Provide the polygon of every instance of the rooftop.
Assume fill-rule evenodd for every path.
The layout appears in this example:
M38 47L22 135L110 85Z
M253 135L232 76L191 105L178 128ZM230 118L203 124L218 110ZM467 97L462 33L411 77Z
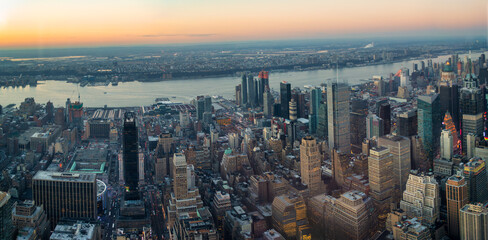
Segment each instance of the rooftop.
M95 182L96 178L96 174L89 173L83 174L64 173L60 172L38 171L33 178L33 180L52 181L76 182Z

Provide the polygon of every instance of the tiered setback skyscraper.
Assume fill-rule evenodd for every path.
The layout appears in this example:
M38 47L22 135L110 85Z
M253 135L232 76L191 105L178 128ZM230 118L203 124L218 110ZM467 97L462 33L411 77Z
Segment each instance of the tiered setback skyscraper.
M190 179L192 175L192 168L188 165L184 154L179 153L175 153L173 157L172 167L173 175L173 192L171 193L169 202L167 210L168 210L168 225L172 228L175 222L179 217L180 214L191 212L196 212L196 210L203 207L203 203L202 203L198 188L194 186L194 182Z
M459 212L461 208L465 205L469 203L469 199L467 189L467 185L463 177L459 176L452 176L447 179L446 185L446 191L447 209L447 213L448 227L449 235L454 239L459 239Z
M328 125L328 135L329 149L335 149L341 152L346 153L351 153L350 128L350 113L349 108L350 88L347 84L343 83L329 83L327 86L327 103Z
M393 164L392 159L393 157L388 148L384 147L380 147L376 148L371 148L368 160L368 170L370 189L370 194L375 202L375 204L380 211L384 211L389 209L389 205L392 200L393 188L394 184L393 177L391 173Z
M418 96L418 134L421 139L424 149L428 157L431 158L433 157L439 144L440 135L442 118L440 108L439 94L431 94L429 95Z
M36 203L44 206L46 212L51 222L53 227L57 225L58 220L62 218L81 219L79 218L90 219L96 219L97 213L97 189L96 174L77 174L54 172L38 171L32 181L33 197ZM136 184L138 180L136 177Z
M300 160L301 178L303 183L307 185L309 189L312 196L320 192L321 180L321 157L318 146L315 139L311 136L307 136L302 139L302 143L300 146Z
M459 215L460 225L459 223L460 231L460 240L483 239L488 239L488 207L480 203L475 204L468 204L461 208Z
M440 211L440 201L439 186L433 175L433 174L426 175L423 173L410 173L406 188L403 194L403 198L400 203L400 208L405 211L410 218L414 217L422 219L422 223L428 226L434 224L439 217Z
M138 149L139 151L138 142L138 130L136 126L136 117L135 113L131 112L126 112L124 116L123 135L123 171L125 186L125 200L135 200L139 199L138 185L139 183L139 162Z

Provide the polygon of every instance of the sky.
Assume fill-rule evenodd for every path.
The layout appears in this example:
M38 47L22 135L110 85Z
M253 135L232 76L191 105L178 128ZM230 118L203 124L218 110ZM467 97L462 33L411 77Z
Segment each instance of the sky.
M174 43L194 43L232 41L333 38L340 37L409 36L486 36L487 24L488 1L483 0L311 0L0 0L0 48L96 46L159 44Z

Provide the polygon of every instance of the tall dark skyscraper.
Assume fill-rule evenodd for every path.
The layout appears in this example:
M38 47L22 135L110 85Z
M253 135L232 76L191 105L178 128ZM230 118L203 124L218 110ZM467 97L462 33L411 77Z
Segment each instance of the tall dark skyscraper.
M289 103L291 99L291 84L286 82L281 82L280 85L280 97L281 103L280 101L281 107L281 116L286 119L290 118L289 117Z
M391 108L389 103L388 102L384 102L386 103L382 103L379 107L379 109L378 113L379 117L383 119L383 132L385 135L390 134L391 122Z
M359 153L362 149L362 143L366 135L366 117L368 114L368 102L365 100L359 99L355 99L351 102L350 125L351 137L351 141L353 152Z
M257 92L256 87L257 89L256 83L253 76L252 75L248 75L247 78L247 86L248 94L247 98L248 102L248 106L255 107L257 106Z
M205 111L205 100L202 96L201 98L197 99L197 103L196 108L197 118L199 121L203 120L203 115Z
M451 114L452 118L457 130L459 130L460 123L459 116L459 86L457 85L451 85L453 86L445 85L441 85L440 88L440 101L441 113L444 117L444 115L447 111Z
M440 110L440 105L439 94L432 94L428 95L418 96L418 134L422 141L423 147L428 157L431 158L433 157L439 145L441 129L442 118Z
M320 103L322 100L322 96L321 89L317 88L315 88L311 90L310 94L310 98L309 119L309 133L314 134L316 133L318 124L319 108Z
M247 85L247 77L245 73L242 77L241 86L241 96L242 96L241 100L241 104L244 106L246 105L248 101L247 96L248 96Z
M123 135L123 168L125 187L125 200L136 200L139 198L138 185L139 180L138 155L138 135L136 123L136 117L135 113L131 112L126 112L124 116Z
M205 112L209 112L212 113L212 98L209 96L205 96L204 100L205 102L204 106L205 110Z
M409 110L411 111L404 112L399 114L397 120L397 135L398 135L406 137L410 137L416 135L417 135L418 126L417 119L417 111L413 110Z

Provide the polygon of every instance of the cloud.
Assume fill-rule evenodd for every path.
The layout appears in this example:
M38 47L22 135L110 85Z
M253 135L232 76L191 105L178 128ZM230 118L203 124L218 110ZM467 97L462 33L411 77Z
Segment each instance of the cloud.
M155 34L139 35L139 37L150 38L168 37L208 37L217 36L217 34L211 33L206 33L202 34Z

